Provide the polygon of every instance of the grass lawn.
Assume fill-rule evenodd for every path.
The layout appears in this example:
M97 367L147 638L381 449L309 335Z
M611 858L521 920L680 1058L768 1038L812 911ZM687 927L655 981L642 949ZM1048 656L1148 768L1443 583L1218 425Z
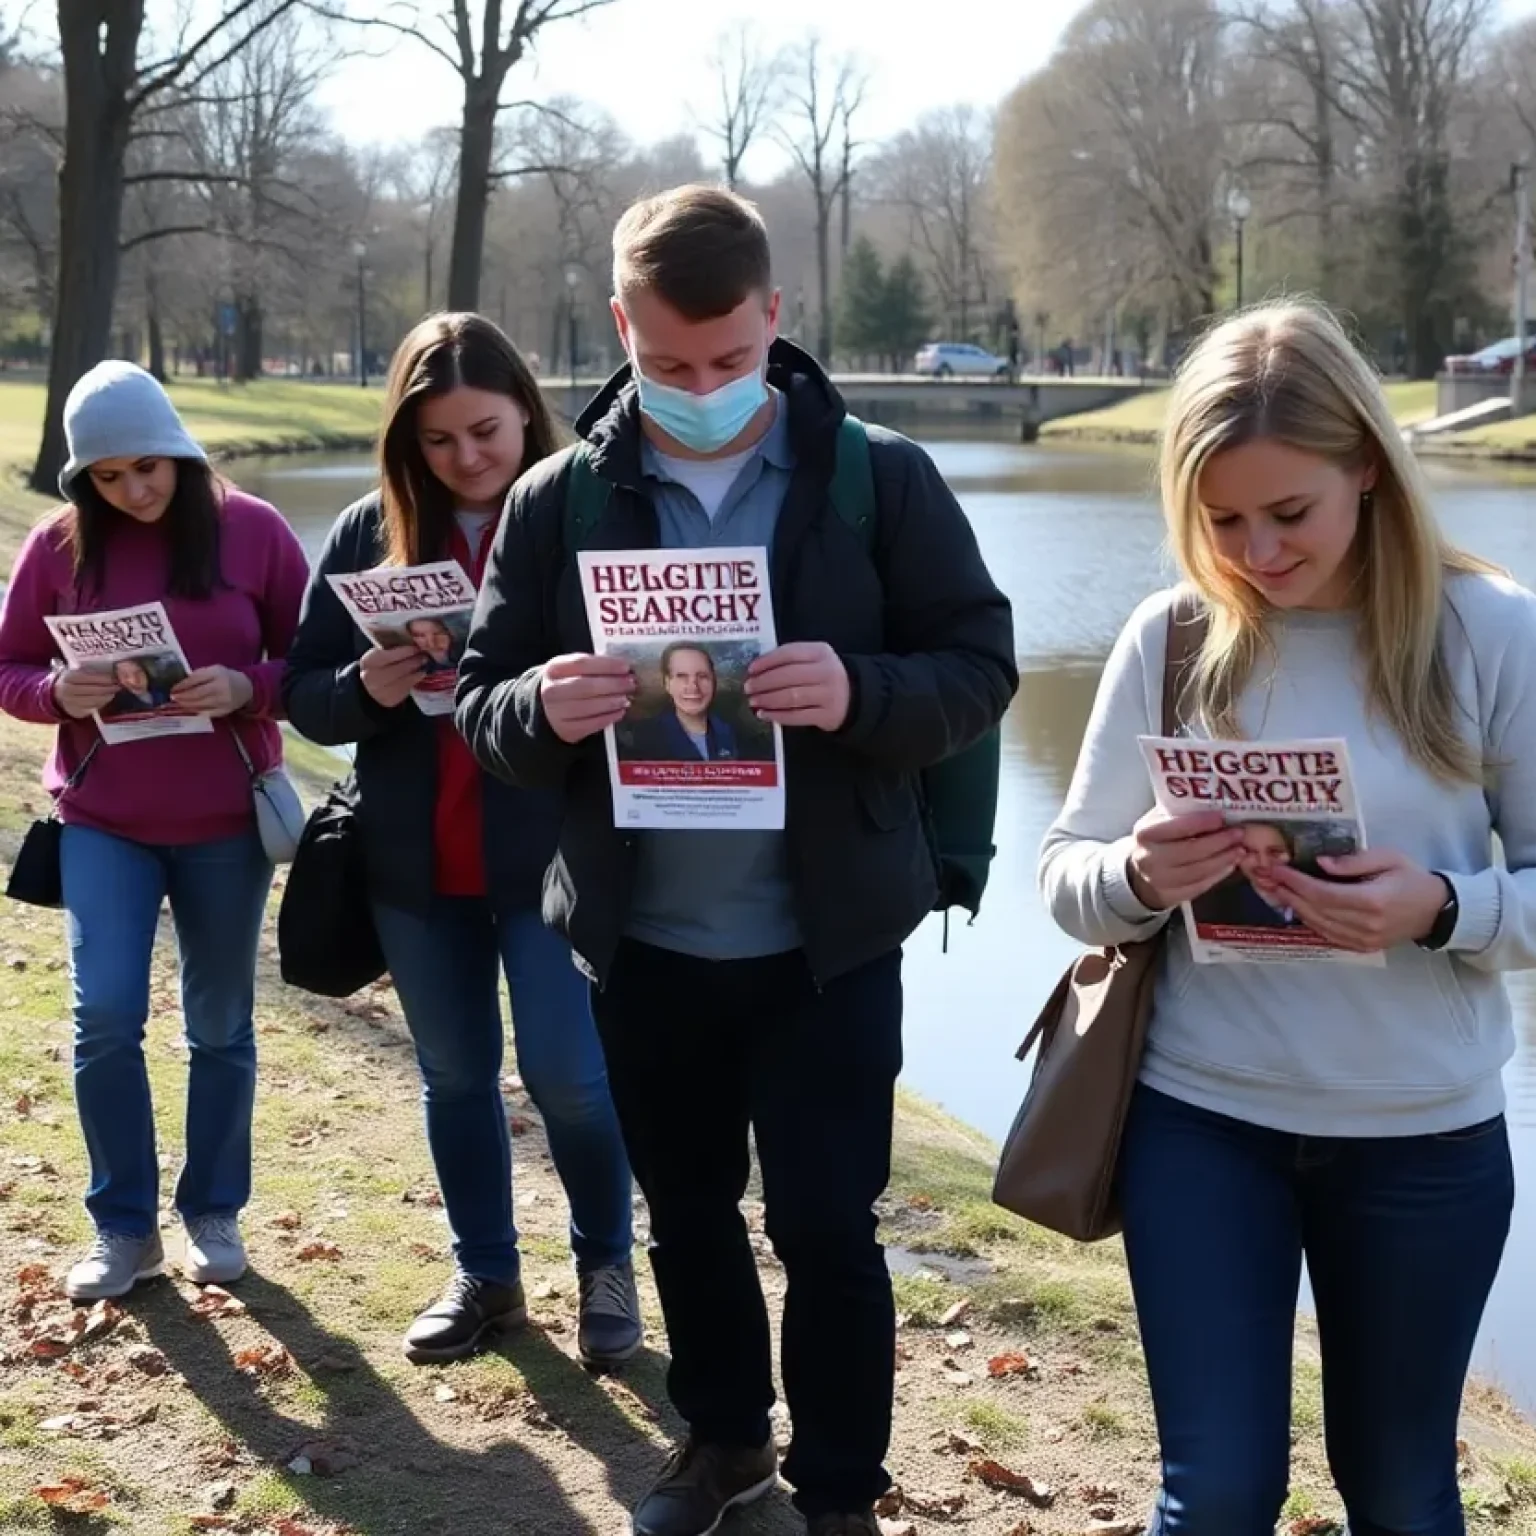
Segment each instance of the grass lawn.
M359 446L368 442L376 428L382 391L377 382L367 391L355 385L272 380L222 388L212 381L191 379L172 384L170 391L190 430L210 451L225 457L260 448L269 451ZM38 382L0 382L0 564L7 568L28 528L55 503L54 498L32 494L22 482L31 468L41 429L46 388Z
M333 1004L287 990L276 977L269 929L259 979L255 1198L244 1219L254 1267L230 1301L173 1277L143 1286L123 1305L76 1312L55 1285L88 1233L80 1198L86 1173L70 1092L67 982L59 914L10 905L0 963L0 1531L185 1536L200 1530L275 1536L607 1536L653 1475L677 1426L665 1397L660 1317L640 1253L649 1347L617 1378L593 1378L574 1359L574 1287L565 1242L568 1215L539 1120L508 1060L506 1083L532 1325L476 1360L447 1368L413 1369L399 1354L400 1331L447 1275L447 1235L421 1131L416 1067L388 986ZM1103 1523L1138 1531L1156 1475L1152 1421L1119 1245L1083 1249L1023 1224L989 1203L995 1148L934 1110L903 1095L883 1231L898 1273L899 1364L890 1531L925 1535L957 1521L977 1536L1069 1536ZM1477 1531L1536 1533L1536 1433L1490 1392L1474 1388L1465 1415L1464 1494ZM155 972L147 1047L167 1202L179 1157L185 1067L169 943ZM1320 1383L1311 1342L1302 1330L1295 1400L1294 1488L1283 1529L1298 1536L1338 1531L1320 1443ZM0 719L0 864L43 798L36 781L47 732ZM745 1208L765 1290L776 1310L785 1290L753 1187ZM781 1495L733 1523L737 1536L789 1536L802 1530ZM326 756L295 757L310 798L332 771ZM166 1211L168 1257L177 1261L180 1237Z
M1046 424L1041 429L1041 436L1065 440L1104 441L1155 444L1162 429L1170 392L1165 389L1150 389L1105 409ZM1433 381L1394 381L1385 386L1389 404L1398 423L1404 427L1429 418L1435 409L1435 386ZM1536 428L1530 428L1531 436L1536 438Z

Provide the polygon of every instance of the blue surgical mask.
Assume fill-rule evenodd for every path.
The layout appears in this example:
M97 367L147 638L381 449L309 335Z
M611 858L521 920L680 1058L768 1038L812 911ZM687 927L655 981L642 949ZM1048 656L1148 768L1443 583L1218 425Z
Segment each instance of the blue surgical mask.
M739 436L767 400L767 386L761 369L755 369L706 395L698 395L648 379L635 363L632 369L638 385L640 409L670 437L696 453L707 454L719 451Z

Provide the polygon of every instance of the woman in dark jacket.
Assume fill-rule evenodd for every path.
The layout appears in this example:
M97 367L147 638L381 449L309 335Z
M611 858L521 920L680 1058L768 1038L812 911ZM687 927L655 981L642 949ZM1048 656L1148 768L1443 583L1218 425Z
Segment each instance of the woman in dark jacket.
M639 1349L641 1326L632 1268L631 1177L582 977L564 940L547 929L539 914L543 874L554 854L561 808L557 795L512 789L480 771L446 713L427 715L411 696L432 659L414 641L376 648L354 623L327 579L329 575L455 559L478 584L507 491L523 469L554 451L555 432L544 398L526 363L500 329L476 314L445 314L425 319L402 343L390 365L380 446L381 488L342 513L328 539L308 592L283 687L291 722L302 734L327 745L355 742L359 829L377 933L413 1039L423 1079L427 1135L454 1241L456 1271L442 1298L414 1321L405 1338L406 1357L419 1362L451 1360L472 1352L487 1333L521 1324L527 1318L513 1217L511 1145L500 1083L504 1045L498 973L504 971L511 999L519 1069L548 1130L551 1153L572 1207L571 1237L580 1283L580 1353L591 1365L615 1365Z

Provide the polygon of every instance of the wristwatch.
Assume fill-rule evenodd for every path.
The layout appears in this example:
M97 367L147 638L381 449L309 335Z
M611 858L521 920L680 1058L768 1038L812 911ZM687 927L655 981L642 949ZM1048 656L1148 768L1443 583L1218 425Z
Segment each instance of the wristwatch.
M1437 871L1436 875L1445 885L1448 893L1446 901L1437 914L1427 934L1416 942L1419 947L1427 951L1443 950L1454 932L1459 915L1459 900L1454 886L1448 877Z

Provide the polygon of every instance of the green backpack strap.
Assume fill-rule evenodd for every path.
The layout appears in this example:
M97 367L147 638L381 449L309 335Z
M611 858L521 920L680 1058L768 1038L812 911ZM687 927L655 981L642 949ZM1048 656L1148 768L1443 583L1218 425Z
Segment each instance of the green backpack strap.
M572 451L566 490L565 509L565 531L567 548L572 554L583 549L605 511L611 490L610 484L598 475L591 462L587 444L579 443Z
M1000 782L1001 730L996 726L966 748L920 773L922 799L938 864L940 891L933 910L945 912L946 942L949 909L957 906L969 912L973 921L978 914L996 849L993 839ZM849 413L838 425L834 471L828 492L835 512L858 536L873 560L875 554L878 512L868 434L861 420Z

